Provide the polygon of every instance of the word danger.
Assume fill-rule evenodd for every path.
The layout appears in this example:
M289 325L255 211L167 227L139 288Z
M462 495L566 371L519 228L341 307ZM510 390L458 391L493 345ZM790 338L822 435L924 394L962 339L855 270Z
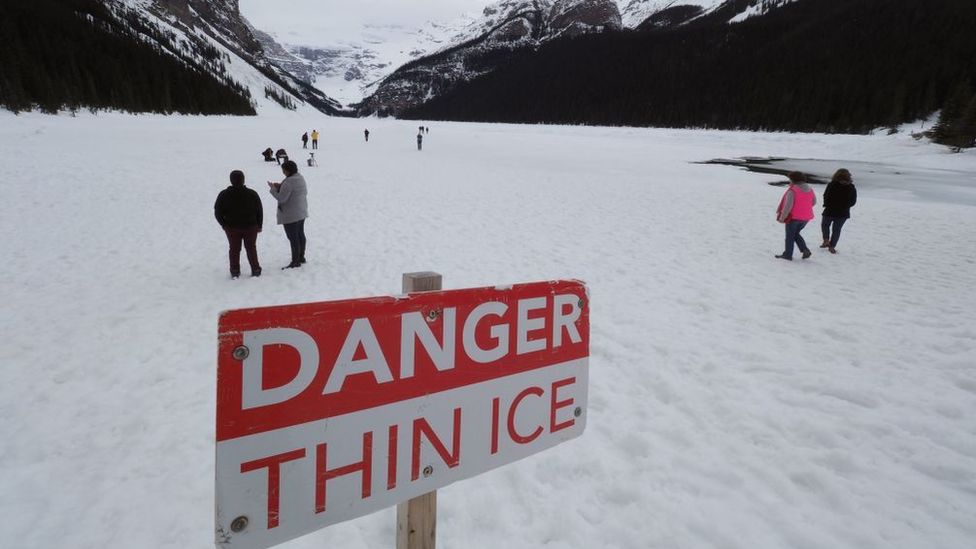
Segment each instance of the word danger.
M423 293L402 297L313 304L229 312L222 315L218 372L217 445L217 544L230 547L266 547L328 525L361 516L535 453L581 434L585 425L588 342L588 321L585 286L577 282L549 282L494 289Z
M436 371L443 372L456 368L460 352L468 363L489 364L503 360L510 354L509 341L515 340L514 355L521 355L543 351L550 347L557 348L562 345L564 331L572 343L580 343L583 339L574 323L580 318L579 297L572 294L554 295L551 308L546 297L522 299L517 301L514 325L501 321L510 312L507 304L496 301L479 304L467 316L459 331L457 307L448 307L434 313L443 317L440 334L436 335L424 314L418 311L403 313L399 319L399 370L395 376L369 318L354 319L330 368L321 395L338 394L350 376L368 373L377 384L415 377L417 342L422 347ZM248 356L243 362L242 409L248 409L277 404L289 400L310 387L321 365L318 345L312 335L289 327L244 332L243 342L246 347L263 351ZM263 388L264 370L263 349L273 345L288 345L299 352L299 365L297 375L285 385L269 389ZM484 348L475 337L480 325L487 325L493 342ZM532 318L533 313L545 311L551 314L550 318ZM551 327L551 340L546 339L547 325Z

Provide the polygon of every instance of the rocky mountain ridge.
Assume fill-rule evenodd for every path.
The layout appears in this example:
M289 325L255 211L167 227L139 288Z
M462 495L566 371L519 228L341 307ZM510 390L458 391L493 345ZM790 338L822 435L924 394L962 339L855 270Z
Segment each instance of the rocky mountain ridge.
M427 23L418 29L412 30L397 26L364 29L360 42L331 38L325 30L320 37L287 38L296 41L285 46L288 59L282 61L292 67L294 73L309 76L308 81L327 93L350 103L356 103L375 93L379 85L398 68L415 61L490 35L493 41L506 43L510 47L535 41L541 43L560 36L571 36L610 29L626 28L620 20L617 0L502 0L489 5L477 13L463 15L452 21ZM263 14L258 10L253 15L260 24ZM273 32L266 37L275 40Z
M775 8L795 0L619 0L502 0L485 8L480 19L467 27L451 46L403 65L378 84L374 92L362 102L354 106L360 115L396 115L450 91L457 85L489 73L513 59L523 50L534 50L553 40L593 33L669 28L693 23L699 20L732 24L753 16L763 15Z
M699 14L704 13L723 3L726 0L619 0L622 22L626 28L635 29L639 27L651 18L662 12L684 8L682 11L694 11ZM689 10L688 7L696 9Z
M362 28L358 38L348 36L338 37L325 28L318 32L305 32L298 36L278 27L279 34L256 31L256 36L275 63L285 67L296 76L346 104L355 104L375 95L399 98L402 94L391 92L391 83L383 83L399 68L472 42L508 50L519 47L535 47L559 37L614 30L665 28L687 23L698 18L709 16L724 4L731 4L732 10L720 10L715 16L730 19L751 6L751 0L612 0L501 0L490 4L479 12L465 15L449 22L429 22L417 29L395 26ZM252 3L247 14L260 26L267 15ZM785 0L757 0L759 6ZM329 15L322 12L309 14L313 17ZM465 69L470 71L472 63L465 63ZM282 48L275 40L286 42ZM463 81L468 76L457 74ZM376 99L365 104L377 104Z
M382 115L395 114L449 90L459 82L467 81L490 71L520 50L535 47L555 39L571 37L587 33L621 30L622 25L617 3L613 0L502 0L485 8L481 19L466 29L456 43L433 54L402 66L382 81L373 94L356 107L360 115L378 114Z
M225 76L249 88L254 96L269 99L286 109L293 109L304 103L327 114L342 114L342 108L340 104L309 84L307 78L311 75L301 73L301 63L290 65L284 62L289 59L286 50L272 40L259 40L261 33L252 27L240 12L238 0L109 0L127 8L129 12L137 14L142 20L141 24L158 29L183 48L215 48L224 50L230 66Z

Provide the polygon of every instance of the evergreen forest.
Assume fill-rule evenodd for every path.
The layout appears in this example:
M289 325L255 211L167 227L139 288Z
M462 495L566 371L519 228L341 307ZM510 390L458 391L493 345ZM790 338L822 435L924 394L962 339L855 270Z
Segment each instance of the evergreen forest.
M512 55L504 66L405 113L405 118L503 122L649 126L845 133L860 133L922 119L941 109L942 117L931 133L939 141L954 147L972 147L976 138L976 7L974 0L802 0L734 25L708 18L675 28L594 34L551 42L535 51Z
M0 105L15 112L38 109L47 112L83 109L98 110L109 109L133 112L254 115L255 111L247 89L223 75L223 55L217 49L182 43L154 27L148 27L132 12L113 12L100 0L4 0L0 28L3 43L0 52ZM143 40L140 35L150 37L151 41Z

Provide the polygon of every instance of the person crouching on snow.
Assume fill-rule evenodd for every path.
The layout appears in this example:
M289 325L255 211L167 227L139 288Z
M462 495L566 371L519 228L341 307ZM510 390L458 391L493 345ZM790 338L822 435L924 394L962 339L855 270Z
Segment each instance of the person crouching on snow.
M777 220L785 225L785 249L783 254L774 256L777 258L792 261L793 257L794 246L798 246L804 259L811 257L811 252L801 234L804 228L814 217L813 209L817 202L816 196L812 188L807 184L805 175L799 172L792 172L788 174L790 183L789 187L782 198L777 211Z
M257 235L261 232L263 223L263 209L260 197L257 192L245 186L245 176L242 171L236 170L230 173L231 186L220 192L215 202L214 209L216 219L223 229L227 237L229 245L229 260L231 277L235 279L240 276L240 251L243 243L251 269L252 277L260 276L262 271L258 258L256 243Z
M277 215L277 223L283 227L291 249L291 262L282 269L299 268L305 261L306 239L304 229L304 222L308 216L307 193L307 185L302 175L298 173L298 168L296 162L288 160L282 164L282 170L285 178L281 183L268 182L270 193L278 202Z

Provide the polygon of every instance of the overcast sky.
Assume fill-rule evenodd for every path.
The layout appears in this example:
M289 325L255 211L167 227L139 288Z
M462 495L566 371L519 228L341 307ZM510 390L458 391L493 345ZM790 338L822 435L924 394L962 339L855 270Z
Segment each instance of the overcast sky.
M466 13L478 12L493 0L240 0L241 12L258 28L274 34L282 41L289 43L306 43L310 45L322 45L333 40L355 40L366 26L400 26L415 30L428 21L451 22Z

